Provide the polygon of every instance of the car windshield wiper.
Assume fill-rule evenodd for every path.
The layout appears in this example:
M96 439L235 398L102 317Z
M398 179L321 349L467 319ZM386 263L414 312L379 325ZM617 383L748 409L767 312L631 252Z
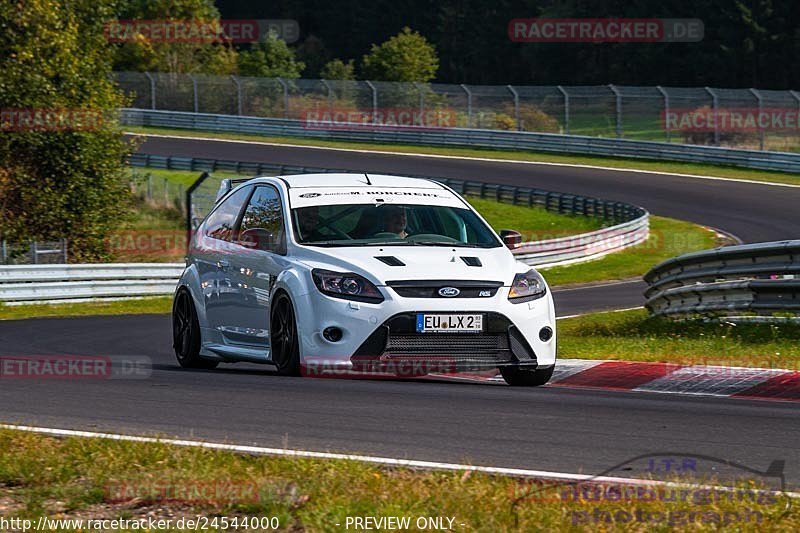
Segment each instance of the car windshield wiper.
M411 243L400 241L395 242L391 241L372 242L355 242L348 240L337 240L333 241L320 241L302 242L301 244L308 246L346 246L350 247L361 246L378 246L401 245L410 245Z
M426 246L461 247L466 247L473 248L480 247L480 245L471 243L454 242L438 241L406 241L415 245Z

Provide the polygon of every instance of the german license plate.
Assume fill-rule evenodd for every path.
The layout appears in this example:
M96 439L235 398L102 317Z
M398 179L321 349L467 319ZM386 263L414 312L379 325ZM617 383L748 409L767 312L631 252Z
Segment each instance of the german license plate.
M478 333L483 331L483 314L426 314L418 313L416 319L416 331L419 333Z

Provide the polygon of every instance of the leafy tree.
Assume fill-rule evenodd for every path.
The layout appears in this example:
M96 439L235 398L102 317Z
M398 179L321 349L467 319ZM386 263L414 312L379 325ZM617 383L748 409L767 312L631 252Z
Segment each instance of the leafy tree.
M123 163L131 148L124 139L112 112L124 104L123 98L109 78L113 56L103 34L103 23L114 17L113 0L28 0L0 3L0 109L6 110L4 129L0 135L0 238L13 242L68 238L72 259L92 260L104 258L103 237L124 223L130 203ZM94 121L95 128L77 127L75 121L67 121L59 131L35 131L12 118L8 110L46 111L45 110L81 110L91 113L105 112L101 122Z
M182 73L198 73L224 75L232 74L236 71L237 50L222 39L216 43L199 40L195 42L159 42L139 33L132 41L117 45L114 69L120 71L148 71ZM160 21L167 20L178 21L219 22L220 15L212 0L124 0L118 18L125 20Z
M332 80L355 80L354 65L353 60L350 60L346 63L339 59L335 59L325 64L320 74L323 79Z
M387 81L428 82L436 76L439 64L438 57L434 46L429 43L426 38L408 27L404 27L401 32L380 45L373 45L369 54L363 57L362 72L363 78Z
M261 77L278 77L290 79L299 78L302 71L305 67L304 63L296 59L294 53L283 40L279 39L274 33L270 33L265 40L253 46L251 50L240 53L239 60L239 74L244 76Z

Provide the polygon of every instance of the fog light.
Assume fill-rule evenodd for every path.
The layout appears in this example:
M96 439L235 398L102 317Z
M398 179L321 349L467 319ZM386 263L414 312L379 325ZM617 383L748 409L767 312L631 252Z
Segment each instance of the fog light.
M549 341L552 337L553 335L553 331L551 327L547 326L541 329L539 333L539 337L541 341L545 342Z
M343 336L343 333L341 329L337 327L328 327L323 330L323 337L327 340L331 342L337 342L341 340Z

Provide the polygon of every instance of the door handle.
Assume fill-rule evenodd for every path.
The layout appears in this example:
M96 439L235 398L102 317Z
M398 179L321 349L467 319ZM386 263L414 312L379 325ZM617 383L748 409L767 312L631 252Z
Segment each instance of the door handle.
M217 260L216 265L219 269L224 270L225 270L230 266L230 262L226 260Z

